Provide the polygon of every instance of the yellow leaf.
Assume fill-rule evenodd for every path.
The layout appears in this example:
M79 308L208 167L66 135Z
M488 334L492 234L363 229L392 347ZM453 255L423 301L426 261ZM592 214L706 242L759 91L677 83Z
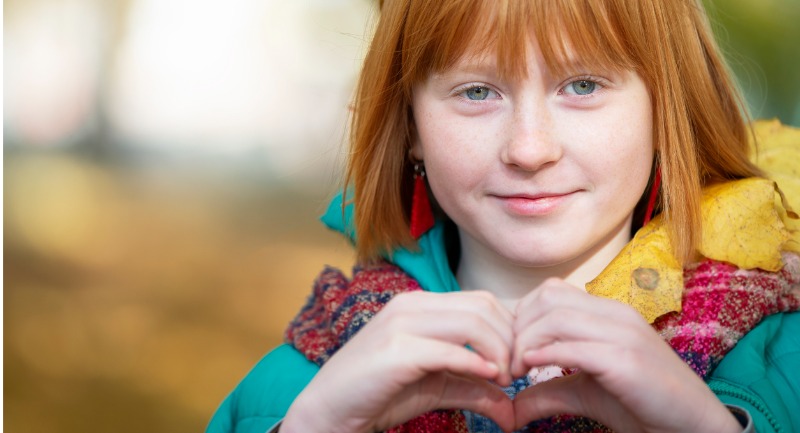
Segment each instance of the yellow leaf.
M591 294L617 300L632 306L649 322L670 311L680 311L683 286L683 272L680 264L674 257L666 228L660 216L652 220L649 224L638 231L634 237L603 272L586 286L587 292Z
M774 182L760 178L750 178L712 186L704 189L701 204L701 216L703 227L703 236L697 251L703 256L715 260L729 262L740 268L759 268L777 272L783 265L780 252L786 249L790 236L779 215L780 206L776 207L774 200L776 196ZM601 274L586 286L587 292L595 295L617 300L632 306L649 322L670 311L680 311L683 288L683 269L675 257L670 243L667 228L660 215L637 232L635 236Z
M800 253L800 222L791 210L800 200L800 130L784 126L777 121L761 121L754 124L758 145L758 152L751 155L755 162L772 180L753 178L723 183L705 188L701 202L702 237L697 251L703 256L714 260L725 261L744 269L759 268L770 271L782 269L781 251L794 251ZM640 230L603 272L586 285L587 292L631 305L649 322L668 312L680 311L683 288L683 270L673 253L665 223L660 215Z
M701 255L715 260L729 262L746 269L759 268L770 271L779 271L783 265L780 252L789 236L775 206L775 187L772 181L759 178L751 178L712 186L705 189L701 209L703 229L701 242L698 250Z
M785 243L784 250L800 253L800 220L792 216L791 209L797 210L800 205L800 129L781 124L777 119L755 121L753 127L756 137L757 146L751 145L751 158L756 165L763 170L770 179L775 180L786 198L781 201L781 197L776 197L776 207L783 222L790 233L791 238Z

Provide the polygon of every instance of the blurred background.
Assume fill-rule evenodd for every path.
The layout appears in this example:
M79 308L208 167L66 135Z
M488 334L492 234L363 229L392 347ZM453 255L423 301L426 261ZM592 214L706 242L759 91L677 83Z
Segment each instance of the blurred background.
M349 270L354 255L348 244L316 221L339 184L348 103L374 15L372 0L5 0L4 5L3 127L4 309L4 428L11 433L90 432L201 432L218 403L261 356L280 341L283 328L304 301L314 277L326 263ZM707 2L714 27L756 118L777 118L800 127L800 90L795 85L800 74L800 0L720 0Z

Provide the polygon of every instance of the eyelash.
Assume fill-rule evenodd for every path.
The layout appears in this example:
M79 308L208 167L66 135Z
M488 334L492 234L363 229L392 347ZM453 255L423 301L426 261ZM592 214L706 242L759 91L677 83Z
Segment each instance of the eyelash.
M598 77L589 75L584 75L571 78L562 86L558 90L557 94L562 95L567 95L573 98L586 98L594 96L597 92L602 90L606 87L607 83L606 81ZM567 87L581 81L589 82L594 84L598 87L590 93L585 95L575 94L568 94L565 90Z
M470 90L480 88L485 89L489 92L493 92L499 96L499 92L494 89L488 85L481 83L469 83L464 85L460 86L453 90L452 95L459 97L470 103L477 103L485 101L486 99L482 100L473 100L466 97L464 93ZM488 95L487 99L489 99Z
M557 95L566 95L571 98L579 98L581 99L593 97L598 92L603 90L607 85L607 81L599 77L590 75L582 75L571 78L557 90ZM473 89L482 88L499 95L499 92L488 85L483 83L469 83L458 87L452 91L452 95L460 98L469 103L481 103L490 98L488 96L483 100L475 100L467 98L464 93ZM590 93L584 95L567 93L565 89L569 86L582 81L593 83L598 87Z

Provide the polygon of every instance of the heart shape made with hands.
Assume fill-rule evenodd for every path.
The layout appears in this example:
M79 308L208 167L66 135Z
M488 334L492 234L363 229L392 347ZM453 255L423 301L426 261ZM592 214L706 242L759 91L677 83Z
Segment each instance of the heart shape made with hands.
M592 295L561 280L550 279L521 299L513 313L501 307L502 313L513 329L508 347L510 360L507 372L499 365L498 381L505 385L509 377L527 374L531 379L532 385L518 392L511 401L496 403L497 413L490 405L484 413L508 431L509 418L514 418L513 428L519 429L533 421L563 414L568 414L592 419L616 431L645 431L646 427L656 431L738 431L738 423L700 377L684 361L636 309L619 301Z
M560 279L547 279L525 295L512 310L489 291L466 291L436 293L414 290L398 293L328 360L298 398L286 418L301 425L309 419L300 415L306 410L319 412L319 398L329 399L328 414L314 418L328 427L346 421L351 425L364 426L366 431L382 431L438 409L462 409L489 417L507 432L525 426L532 421L567 414L593 419L618 431L643 431L643 425L662 432L734 430L717 428L726 422L737 422L703 381L635 309L619 301L592 295ZM512 399L500 388L527 374L535 385L522 389ZM560 366L570 367L570 374L559 378L566 372ZM333 389L340 398L329 400ZM318 338L300 343L320 343Z
M670 364L667 370L679 367L693 375L636 310L620 302L591 295L584 290L559 279L548 279L520 300L513 312L503 306L494 305L513 330L508 346L509 366L499 365L498 381L499 385L507 385L510 378L527 374L532 385L520 391L508 402L500 403L499 415L487 410L486 414L504 428L508 427L508 416L513 416L515 428L521 428L532 421L563 414L570 414L594 419L602 423L611 423L610 427L624 430L629 427L637 429L634 413L641 408L650 413L655 405L641 402L633 395L651 387L652 383L642 380L642 371L656 369L661 363ZM635 354L635 365L623 362L626 354ZM675 362L666 361L671 356Z
M498 398L497 394L480 391L472 395L491 402L487 404L479 406L483 415L493 420L505 431L515 431L534 421L562 414L575 414L581 412L581 404L579 400L581 392L568 377L577 372L577 369L566 369L552 365L532 368L528 374L531 385L517 393L513 398L509 398L507 394ZM492 383L491 387L500 387Z
M520 396L519 401L514 397L513 407L515 415L515 422L519 428L528 423L543 417L537 415L535 411L532 411L528 406L532 404L540 404L546 401L546 395L538 395L534 396L532 388L536 386L552 380L566 377L578 372L577 368L567 368L556 365L532 367L527 374L530 385L526 390L521 390L516 396ZM550 392L559 390L559 384L555 383L551 383L550 387ZM573 411L566 411L571 413ZM563 399L563 396L559 398Z
M485 414L503 428L519 429L533 421L561 414L585 414L580 388L583 383L595 381L580 380L579 368L565 367L551 361L540 362L548 356L543 349L560 345L560 339L564 337L559 330L567 319L551 313L564 309L583 308L592 309L596 298L562 280L549 280L522 300L514 311L502 306L495 305L513 324L514 331L508 349L509 365L499 366L502 385L496 382L492 385L502 388L515 377L527 376L531 385L519 391L510 398L506 395L502 402L497 402L495 408L487 408ZM591 305L581 307L586 301ZM526 332L534 327L536 332Z

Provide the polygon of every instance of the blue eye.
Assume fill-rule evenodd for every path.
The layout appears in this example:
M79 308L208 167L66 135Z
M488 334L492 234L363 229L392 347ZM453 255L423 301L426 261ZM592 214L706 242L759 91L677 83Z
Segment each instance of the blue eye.
M480 86L476 86L465 90L464 94L468 99L472 100L481 101L487 99L491 90L486 87Z
M596 90L597 84L596 82L588 80L578 80L568 84L564 89L569 93L574 94L582 96L592 94Z

